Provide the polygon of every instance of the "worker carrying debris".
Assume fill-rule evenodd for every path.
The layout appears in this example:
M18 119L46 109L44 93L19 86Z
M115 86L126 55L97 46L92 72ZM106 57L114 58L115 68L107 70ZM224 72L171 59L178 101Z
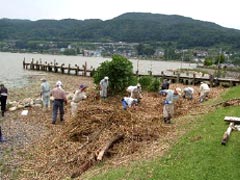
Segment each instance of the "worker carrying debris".
M86 90L87 86L83 84L82 83L79 87L79 89L75 91L71 104L71 111L73 118L76 114L79 102L85 99L87 99Z
M163 117L164 123L170 124L171 122L171 118L173 117L174 113L174 102L175 102L180 98L178 97L182 95L181 94L182 90L179 88L177 88L173 90L170 89L166 90L161 90L160 93L162 95L165 97L166 97L163 103L164 104L163 109Z
M129 97L125 97L121 100L124 111L125 110L127 110L127 108L131 108L131 107L135 108L135 107L138 103L138 99L136 99Z
M201 82L200 87L200 98L199 102L201 103L206 100L209 94L210 90L210 88L207 83L203 82Z
M135 86L128 86L126 91L128 92L130 97L134 99L138 99L138 102L142 97L142 93L141 95L142 89L140 83L139 83Z
M183 90L183 96L181 97L191 100L193 99L194 89L191 87L185 87Z

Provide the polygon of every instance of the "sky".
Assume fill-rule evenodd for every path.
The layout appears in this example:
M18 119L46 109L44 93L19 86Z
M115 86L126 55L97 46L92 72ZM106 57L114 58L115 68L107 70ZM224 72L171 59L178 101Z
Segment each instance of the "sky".
M33 21L43 19L53 19L58 20L71 18L72 19L82 20L89 19L95 19L108 20L128 12L142 12L158 14L173 15L179 15L192 18L198 20L212 22L225 27L239 29L240 31L240 20L239 22L240 15L239 10L240 0L0 0L0 18L19 19L27 19Z

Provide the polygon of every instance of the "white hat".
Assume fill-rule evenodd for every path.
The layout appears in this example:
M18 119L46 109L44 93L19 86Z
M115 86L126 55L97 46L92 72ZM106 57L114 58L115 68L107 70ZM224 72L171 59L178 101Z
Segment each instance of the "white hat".
M177 87L176 90L179 96L180 94L180 97L182 92L181 88Z
M106 80L110 79L106 76L103 78Z
M46 81L46 78L41 78L40 80L42 81Z
M63 86L62 82L61 81L57 81L56 84L56 86Z

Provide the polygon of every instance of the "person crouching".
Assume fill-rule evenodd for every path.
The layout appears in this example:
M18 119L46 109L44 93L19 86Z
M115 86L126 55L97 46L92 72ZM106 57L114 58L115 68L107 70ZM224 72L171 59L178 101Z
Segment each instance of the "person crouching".
M135 108L135 107L138 103L138 99L136 99L129 97L125 97L120 101L122 102L123 110L127 110L127 108Z
M191 87L187 87L183 89L183 98L186 99L192 100L193 99L194 89Z

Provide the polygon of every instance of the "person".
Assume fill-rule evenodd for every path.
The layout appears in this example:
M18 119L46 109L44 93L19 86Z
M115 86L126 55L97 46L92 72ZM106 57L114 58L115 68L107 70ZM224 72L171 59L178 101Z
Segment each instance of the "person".
M103 78L100 82L100 97L105 99L106 97L107 99L107 91L109 84L109 79L106 75L104 78L104 80Z
M161 86L161 90L169 89L169 83L166 78L165 80L164 78L164 80Z
M174 103L178 100L181 95L182 90L179 88L175 88L177 89L171 90L172 89L163 90L159 93L166 97L163 103L164 104L163 109L163 117L164 123L166 123L170 124L171 122L171 118L173 117L174 113Z
M125 97L121 100L124 111L125 110L127 110L127 108L135 107L138 103L138 99L136 99L129 97Z
M59 88L63 89L63 85L61 81L59 79L56 83L56 86L57 84Z
M140 100L142 97L141 91L142 91L141 85L139 83L135 86L131 86L127 87L127 91L130 95L131 98Z
M0 142L5 142L5 138L3 137L1 125L0 128Z
M41 86L41 91L40 95L42 96L43 103L43 107L44 109L48 109L50 106L50 86L46 79L44 78L42 78L41 81L42 81Z
M54 97L53 106L52 120L52 124L55 124L56 122L58 112L58 108L60 112L60 121L64 121L64 103L67 104L67 99L65 93L65 91L61 88L61 84L57 83L56 82L56 87L53 89L52 90L50 94Z
M77 110L78 105L81 100L83 100L87 99L86 90L87 86L83 84L82 83L79 87L79 89L75 91L71 104L71 112L73 117L75 117Z
M1 84L0 87L0 92L1 98L0 96L1 106L1 112L3 118L4 116L4 114L6 110L6 105L8 94L8 89L3 85L5 84Z
M191 87L185 87L183 90L183 98L185 98L191 100L193 99L194 89Z
M203 82L201 82L200 87L200 100L199 100L201 104L205 99L206 101L207 96L208 97L210 90L210 88L207 83Z

